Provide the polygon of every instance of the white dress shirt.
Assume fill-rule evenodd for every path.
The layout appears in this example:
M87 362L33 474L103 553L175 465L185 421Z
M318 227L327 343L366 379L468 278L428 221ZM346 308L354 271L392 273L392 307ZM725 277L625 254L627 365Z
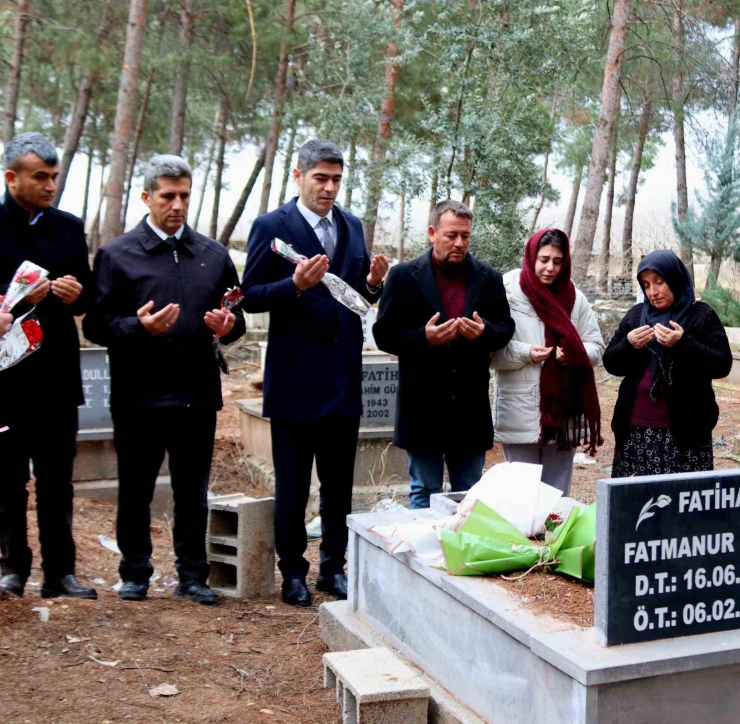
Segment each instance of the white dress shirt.
M333 210L329 210L325 217L322 217L304 205L300 198L299 198L296 204L299 211L309 224L314 231L320 243L324 246L323 231L320 226L320 222L322 218L327 218L329 222L329 227L328 232L334 242L336 251L338 238L336 224L333 217Z
M174 236L178 240L181 238L184 231L184 224L172 235L166 233L153 224L149 215L147 215L146 220L148 225L155 233L158 237L165 241L171 236Z

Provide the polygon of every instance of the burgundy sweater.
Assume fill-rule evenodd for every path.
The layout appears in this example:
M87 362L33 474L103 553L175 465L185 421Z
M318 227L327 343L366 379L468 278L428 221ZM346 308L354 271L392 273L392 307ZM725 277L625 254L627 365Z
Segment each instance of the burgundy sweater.
M656 399L652 398L650 393L651 375L651 366L648 364L639 384L629 424L640 427L659 428L670 428L670 420L668 407L662 382L658 383L654 392Z
M434 273L444 309L449 320L464 316L467 288L466 267L464 263L452 266L445 266L440 263L432 252L431 256Z

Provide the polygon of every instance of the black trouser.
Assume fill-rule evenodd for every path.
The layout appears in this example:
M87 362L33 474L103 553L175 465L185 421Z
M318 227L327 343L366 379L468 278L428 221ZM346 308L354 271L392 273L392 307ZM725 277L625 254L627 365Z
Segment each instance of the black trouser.
M117 519L117 541L123 556L118 570L122 580L147 584L153 572L151 563L150 508L156 482L166 451L169 455L169 466L174 499L174 540L177 570L181 581L207 582L209 571L206 555L207 494L216 427L216 412L212 409L168 408L160 410L113 412L114 440L118 461L119 489Z
M78 411L76 406L68 403L40 409L32 404L26 409L15 409L5 417L10 430L0 433L0 570L3 575L16 574L26 580L30 574L32 554L27 541L27 484L30 478L29 459L33 462L36 485L37 514L44 576L46 580L54 580L75 572L75 546L72 535L73 499L72 479L78 423Z
M320 419L298 420L272 418L271 424L273 458L276 478L275 534L278 563L284 579L306 576L310 565L303 555L307 546L305 515L309 494L314 457L320 484L320 512L322 523L322 540L320 546L320 572L326 576L343 572L348 536L345 518L351 511L353 475L359 428L359 417L335 417Z

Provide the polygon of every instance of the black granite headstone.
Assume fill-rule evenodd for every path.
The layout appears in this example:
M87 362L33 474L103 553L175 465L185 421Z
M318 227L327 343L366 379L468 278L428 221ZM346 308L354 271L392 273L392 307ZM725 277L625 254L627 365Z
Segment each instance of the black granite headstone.
M740 628L740 469L708 472L601 480L597 482L596 595L595 624L600 640L607 645L641 642Z

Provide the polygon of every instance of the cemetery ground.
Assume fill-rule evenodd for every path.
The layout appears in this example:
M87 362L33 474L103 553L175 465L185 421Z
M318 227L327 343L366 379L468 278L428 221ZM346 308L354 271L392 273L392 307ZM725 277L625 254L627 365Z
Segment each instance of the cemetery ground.
M329 724L342 721L333 690L323 690L321 658L325 650L318 628L318 605L327 598L316 593L314 608L298 609L282 604L278 596L248 601L227 600L214 609L171 599L176 578L167 519L161 516L153 519L154 563L160 578L151 585L149 601L124 604L111 589L117 580L118 556L98 543L98 535L114 537L115 506L77 498L75 505L75 532L78 545L78 573L85 583L94 581L100 596L98 602L39 599L40 575L34 505L29 506L29 526L35 565L24 599L0 601L0 722L14 724L64 722L140 722L148 724L183 722L272 722ZM212 479L218 493L241 491L258 497L269 493L252 485L241 454L236 399L260 394L247 383L246 372L237 372L225 381L226 405L220 416ZM533 610L565 617L585 627L593 624L592 588L546 573L534 573L519 581L498 581ZM599 449L596 464L575 467L573 496L585 502L593 502L596 479L609 474L614 442L608 424L619 383L600 369L597 374L604 418L605 445ZM740 387L715 384L722 415L715 431L715 467L736 467L740 461L740 441L734 437L740 427ZM151 696L149 691L162 684L174 685L179 693L171 697ZM308 581L315 581L319 542L308 545L312 568ZM37 607L49 608L49 620L42 623ZM490 453L488 464L501 461L500 449Z

